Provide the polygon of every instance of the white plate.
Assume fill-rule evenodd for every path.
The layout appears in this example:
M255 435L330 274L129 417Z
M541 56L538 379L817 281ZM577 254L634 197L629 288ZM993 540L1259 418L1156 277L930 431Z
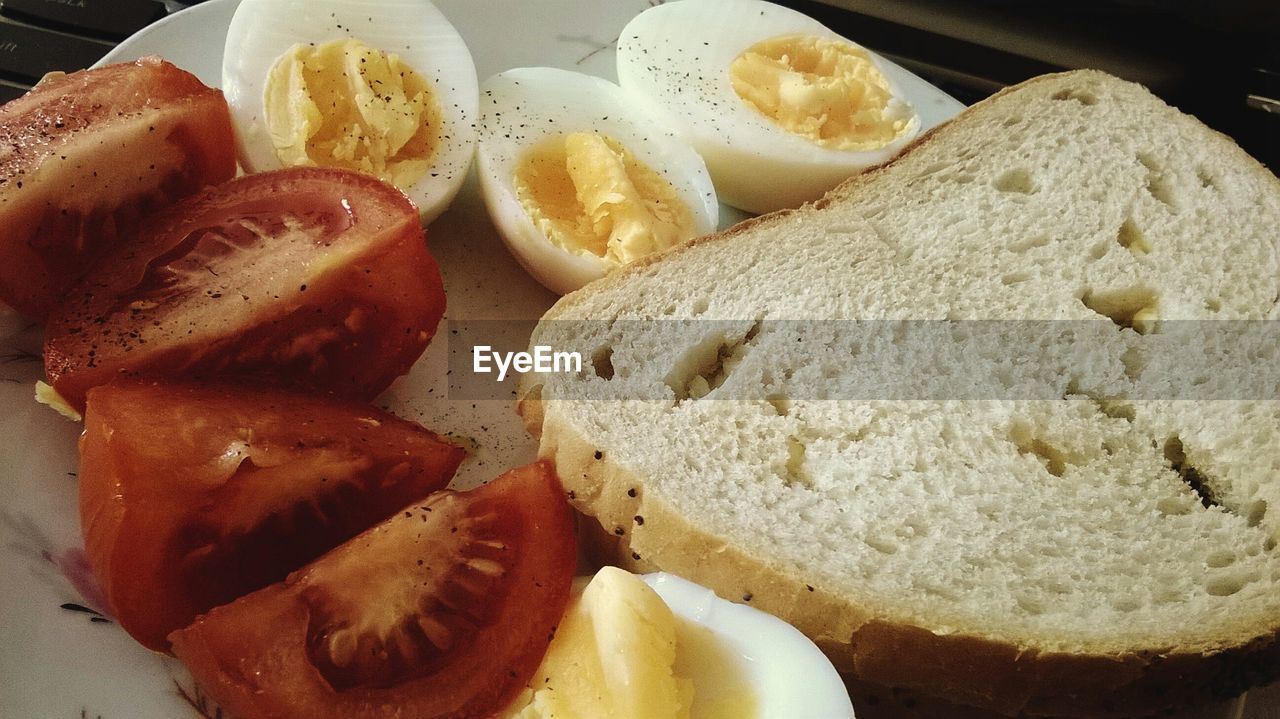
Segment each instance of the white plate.
M38 332L33 329L0 343L0 718L169 719L214 715L214 708L201 698L180 666L135 644L114 624L91 610L99 605L83 561L76 509L76 438L80 428L32 401L32 385L41 375ZM614 79L613 41L628 19L654 3L648 0L510 2L506 0L436 0L470 45L480 79L513 66L546 65L579 70ZM429 227L429 242L444 271L450 319L537 319L556 299L527 276L506 251L485 215L472 178L449 211ZM436 430L473 439L476 449L459 471L459 483L468 486L533 458L536 446L523 431L508 402L448 400L445 380L448 333L444 328L410 375L395 384L378 403ZM198 75L206 84L218 85L224 33L238 0L210 0L150 26L115 49L103 62L157 54ZM963 106L915 76L892 65L888 71L916 104L926 129L956 114ZM730 211L726 223L743 216Z

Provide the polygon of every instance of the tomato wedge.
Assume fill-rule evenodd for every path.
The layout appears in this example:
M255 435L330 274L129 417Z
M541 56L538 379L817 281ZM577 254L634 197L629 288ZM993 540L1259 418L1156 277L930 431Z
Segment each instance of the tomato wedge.
M443 491L339 547L284 581L214 610L171 636L174 650L209 696L237 718L288 717L363 719L370 717L463 718L488 716L510 702L538 666L568 600L576 560L572 520L558 480L548 463L540 463L513 470L482 487L468 492Z
M127 381L91 389L81 442L80 509L87 556L113 612L123 628L149 649L168 651L167 634L192 622L198 614L272 583L411 503L447 485L465 452L419 426L370 407L258 388Z
M0 300L33 319L43 320L67 290L103 252L129 235L129 230L153 209L235 176L236 166L233 132L228 108L221 92L203 85L196 77L154 56L137 61L47 78L22 97L0 107L0 249Z
M400 191L368 175L337 169L297 168L241 177L170 206L141 228L133 242L106 255L49 319L44 354L46 373L55 389L78 410L88 389L123 375L207 378L213 376L246 375L296 387L318 389L353 399L369 400L411 367L430 341L446 302L438 267L427 249L416 209Z

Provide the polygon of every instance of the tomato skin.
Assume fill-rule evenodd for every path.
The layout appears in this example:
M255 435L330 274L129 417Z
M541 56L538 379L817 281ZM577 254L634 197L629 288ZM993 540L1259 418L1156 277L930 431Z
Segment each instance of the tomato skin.
M370 407L266 389L236 386L123 381L91 390L80 447L80 512L87 556L114 615L123 628L149 649L168 651L167 634L192 622L198 614L281 579L294 570L391 515L405 505L446 486L466 452L421 427Z
M7 229L0 237L0 299L34 320L43 320L71 285L108 249L128 237L130 229L152 209L235 176L236 162L230 113L221 92L204 85L194 76L157 57L47 78L25 95L0 107L0 208L0 225Z
M83 407L86 390L121 376L211 377L240 376L362 400L370 400L411 367L430 341L445 308L445 298L439 268L428 250L416 208L400 191L368 175L336 169L294 168L238 178L171 205L140 228L134 242L105 256L49 319L44 354L46 374L54 388L75 408Z
M171 636L175 653L188 667L203 690L231 715L243 719L298 717L362 719L380 717L465 719L490 716L510 702L537 668L568 601L576 557L571 513L550 463L542 462L515 469L474 491L441 493L372 529L277 584L216 609ZM449 522L434 522L428 507L441 511L442 501L459 503L481 514L496 512L502 516L516 557L496 585L472 596L481 606L464 608L480 617L475 634L457 639L442 656L434 655L423 673L400 680L334 688L333 672L313 662L317 629L330 602L379 617L397 594L376 591L384 585L374 580L353 588L347 574L378 556L396 555L376 568L375 580L385 579L387 573L407 573L406 583L435 581L428 569L455 545ZM387 539L424 526L422 538L394 544ZM339 612L338 618L358 625L358 619ZM363 642L355 656L368 656ZM385 652L402 646L390 641Z

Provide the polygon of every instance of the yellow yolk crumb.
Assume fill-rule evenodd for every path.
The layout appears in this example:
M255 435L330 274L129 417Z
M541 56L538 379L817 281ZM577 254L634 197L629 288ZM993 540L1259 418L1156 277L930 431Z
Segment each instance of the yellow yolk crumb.
M516 196L536 227L555 245L574 254L599 257L615 267L689 239L695 234L693 212L677 195L671 184L612 137L590 132L577 132L543 141L527 152L517 167L514 180Z
M425 176L440 141L441 110L429 83L393 54L386 54L351 38L314 45L295 45L277 60L268 76L265 92L265 117L278 158L284 166L312 165L329 166L363 171L404 189Z
M38 403L46 405L68 419L78 422L83 420L82 415L71 406L53 387L42 381L37 381L35 385L35 398Z
M911 115L899 109L890 112L891 94L888 83L865 50L847 43L805 35L793 35L766 39L748 48L731 63L729 70L732 87L744 102L789 132L831 149L862 151L880 148L893 141L907 129Z

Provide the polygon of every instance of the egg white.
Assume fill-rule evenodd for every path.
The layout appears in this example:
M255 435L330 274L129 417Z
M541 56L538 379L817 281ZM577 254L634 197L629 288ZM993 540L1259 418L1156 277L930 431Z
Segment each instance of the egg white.
M695 235L707 234L716 228L719 208L712 182L700 157L668 131L663 130L651 115L633 105L619 87L601 78L554 68L519 68L498 74L482 83L477 164L484 201L494 223L515 258L542 286L563 295L605 275L610 266L600 257L576 255L555 245L537 228L516 197L514 185L515 172L525 152L546 139L575 132L596 132L615 138L635 156L668 181L695 216Z
M269 72L279 57L297 43L320 43L353 38L386 53L395 54L432 85L442 113L441 141L426 175L410 186L401 188L416 204L425 223L441 214L458 192L470 166L474 148L478 87L474 63L465 42L448 20L429 0L243 0L234 14L227 33L223 67L222 87L236 126L239 155L245 171L254 172L280 168L264 113L264 93Z
M756 716L762 719L801 717L808 719L853 719L854 711L848 692L841 678L827 658L810 639L785 621L749 606L726 601L707 588L674 575L660 572L640 576L663 600L675 616L709 629L723 646L742 659L741 665L758 701Z
M811 201L858 171L889 160L919 133L920 122L897 87L890 83L896 111L912 115L906 130L885 147L869 151L850 151L827 148L782 128L742 101L733 88L728 69L735 58L757 42L784 35L801 34L856 44L799 12L758 0L683 0L661 4L644 11L625 26L618 40L617 68L620 85L683 136L706 161L722 202L757 214ZM871 55L883 75L883 62Z

